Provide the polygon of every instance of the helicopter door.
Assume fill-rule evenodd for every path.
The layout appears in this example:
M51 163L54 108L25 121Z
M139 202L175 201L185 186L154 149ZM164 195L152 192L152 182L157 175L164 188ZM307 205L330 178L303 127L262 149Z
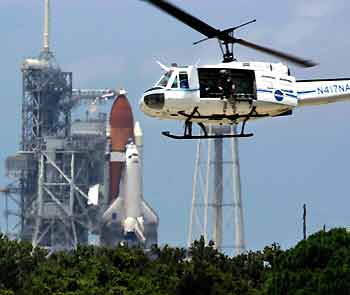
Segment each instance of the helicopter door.
M200 98L222 98L227 96L227 89L229 88L230 95L237 98L247 98L256 99L255 75L254 71L250 70L233 69L211 68L199 68L198 73L200 89Z

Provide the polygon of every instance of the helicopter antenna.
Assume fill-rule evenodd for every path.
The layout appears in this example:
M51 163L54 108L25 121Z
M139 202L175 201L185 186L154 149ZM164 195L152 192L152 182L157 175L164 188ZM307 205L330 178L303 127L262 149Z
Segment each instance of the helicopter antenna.
M224 62L229 62L234 60L233 49L233 45L237 43L241 45L270 55L302 67L312 67L318 64L317 63L280 51L253 43L240 38L234 38L234 31L255 21L254 20L232 28L224 30L220 30L213 27L183 10L171 3L165 0L142 0L149 3L161 10L177 19L207 37L206 38L194 43L196 44L211 39L215 38L219 40L220 46L223 52L223 56Z

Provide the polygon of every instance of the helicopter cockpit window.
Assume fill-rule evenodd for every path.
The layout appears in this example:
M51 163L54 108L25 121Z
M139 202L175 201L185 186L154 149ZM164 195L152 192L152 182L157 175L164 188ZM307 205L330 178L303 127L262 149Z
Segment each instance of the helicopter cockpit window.
M180 88L184 89L188 89L189 88L189 84L188 73L186 72L180 72L179 75L180 84Z
M200 98L223 98L229 96L240 98L256 98L255 80L255 76L254 71L249 70L233 69L205 68L198 69L200 89Z
M178 76L176 75L172 85L172 88L178 88L178 83L179 85L178 80Z
M170 78L173 72L174 71L170 71L166 73L165 73L161 79L158 83L157 86L166 87L168 84Z

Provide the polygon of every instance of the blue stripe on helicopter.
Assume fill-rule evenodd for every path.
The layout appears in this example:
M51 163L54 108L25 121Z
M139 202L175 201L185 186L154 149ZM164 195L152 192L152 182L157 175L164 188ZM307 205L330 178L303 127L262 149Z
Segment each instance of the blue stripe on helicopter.
M167 91L191 91L189 92L194 91L198 91L201 89L197 88L199 89L167 89ZM292 95L293 91L289 90L281 90L284 92L291 92L289 93L285 93L286 96L293 98L298 99L298 96L293 94ZM275 91L263 89L259 89L256 91L266 93L272 93Z
M300 91L297 93L302 95L303 94L315 93L317 91L315 90L310 90L308 91Z
M258 89L256 90L259 92L270 93L274 93L273 92L272 90Z

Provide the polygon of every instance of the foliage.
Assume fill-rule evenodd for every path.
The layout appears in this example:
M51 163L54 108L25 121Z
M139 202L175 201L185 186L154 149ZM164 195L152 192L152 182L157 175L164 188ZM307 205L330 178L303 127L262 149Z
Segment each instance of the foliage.
M278 253L273 259L273 267L267 275L265 285L265 292L271 294L349 294L350 286L350 234L344 229L334 229L328 232L322 231L309 237L306 241L302 241L295 247L286 251Z
M115 249L95 247L80 247L74 252L59 252L47 257L46 251L38 249L33 250L30 244L24 242L10 241L4 236L0 236L0 295L30 294L79 295L132 295L201 294L201 295L240 294L349 294L350 286L350 234L344 229L335 229L327 232L320 232L297 244L294 248L284 251L276 244L266 247L262 251L250 252L234 257L229 257L217 251L212 243L206 246L203 238L193 243L192 247L188 250L166 246L161 248L153 247L150 251L134 248L119 247Z

